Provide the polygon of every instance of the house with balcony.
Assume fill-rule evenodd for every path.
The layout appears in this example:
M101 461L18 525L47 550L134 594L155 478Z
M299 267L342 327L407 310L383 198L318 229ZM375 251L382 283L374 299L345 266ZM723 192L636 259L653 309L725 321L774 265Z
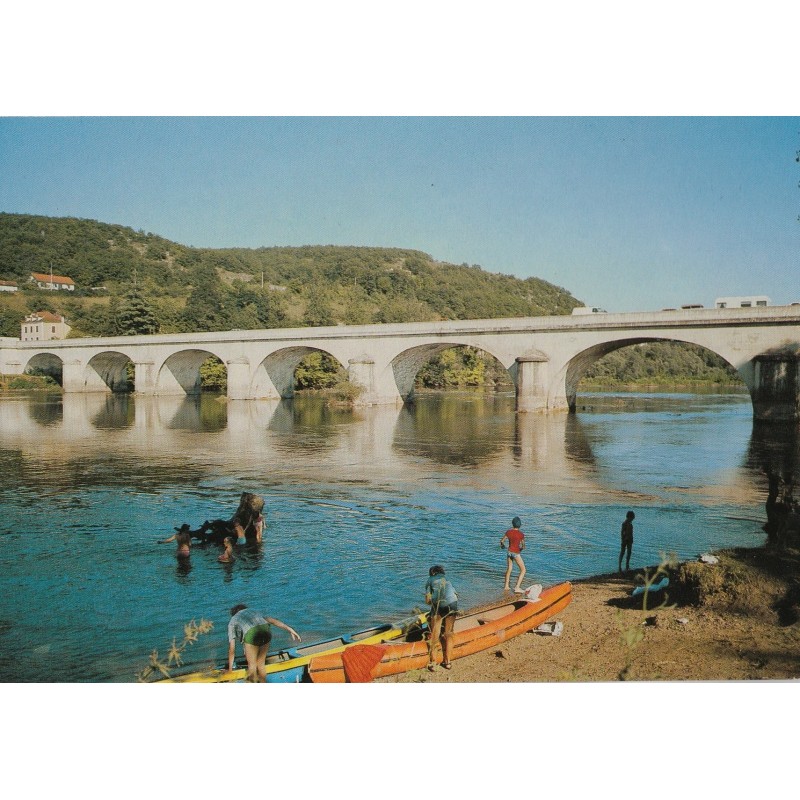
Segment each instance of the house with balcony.
M71 328L66 322L65 317L46 311L40 311L26 316L21 326L21 341L43 341L66 338Z

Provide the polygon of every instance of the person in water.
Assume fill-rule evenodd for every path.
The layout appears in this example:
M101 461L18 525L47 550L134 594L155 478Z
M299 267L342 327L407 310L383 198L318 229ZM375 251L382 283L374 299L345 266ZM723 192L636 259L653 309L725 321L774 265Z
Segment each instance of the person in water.
M425 586L425 602L431 606L429 619L430 633L428 670L433 671L436 666L435 654L441 639L443 655L442 662L442 667L449 670L451 666L453 643L453 632L457 609L457 595L450 582L446 579L444 568L440 565L433 565L429 571L429 577Z
M230 609L231 618L228 625L228 635L229 645L227 670L233 671L236 642L242 642L247 663L247 682L266 682L266 658L269 644L272 637L271 626L276 626L287 631L294 640L300 642L301 638L294 629L277 619L264 616L242 604L238 604Z
M510 591L510 579L514 563L516 563L520 571L517 580L514 592L521 593L524 591L521 585L526 572L526 568L521 554L524 547L525 536L520 529L521 521L519 517L514 517L512 521L512 526L503 536L500 541L500 545L501 549L505 549L505 542L508 541L508 546L504 587L505 591Z
M259 495L243 492L240 499L240 504L230 522L231 527L239 539L245 538L248 544L256 544L262 542L264 526L264 518L262 513L265 501Z
M157 542L160 544L176 541L177 547L176 556L179 558L186 558L190 557L191 547L192 532L189 525L185 523L179 528L175 528L176 533L168 538Z
M224 539L224 552L218 556L218 562L229 563L234 560L234 554L233 549L234 541L233 537L229 536Z
M619 556L619 573L623 575L622 564L623 555L626 555L626 571L629 570L633 541L633 521L635 517L635 513L630 509L626 514L626 518L623 522L621 528L621 548Z

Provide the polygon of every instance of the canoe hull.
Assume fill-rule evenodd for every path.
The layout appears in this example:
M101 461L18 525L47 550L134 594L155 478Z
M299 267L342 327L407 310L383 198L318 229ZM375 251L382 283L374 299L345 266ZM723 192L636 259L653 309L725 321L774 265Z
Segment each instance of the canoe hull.
M337 653L356 645L375 645L404 636L411 628L420 628L426 624L427 614L420 614L395 623L389 623L371 628L352 634L305 645L295 646L268 654L266 665L266 683L297 683L307 680L307 666L314 657L326 654ZM246 677L246 668L238 667L231 671L213 668L162 679L157 683L214 683L243 681Z
M495 647L512 638L533 629L564 609L572 601L571 584L567 582L545 589L536 601L522 600L507 601L457 617L454 630L453 660ZM370 678L384 677L426 667L429 659L428 641L411 642L395 640L377 645L373 651L377 657L380 647L380 659L369 671ZM320 655L312 659L308 667L309 676L314 683L339 683L351 682L341 652ZM441 650L436 656L437 663L441 661Z

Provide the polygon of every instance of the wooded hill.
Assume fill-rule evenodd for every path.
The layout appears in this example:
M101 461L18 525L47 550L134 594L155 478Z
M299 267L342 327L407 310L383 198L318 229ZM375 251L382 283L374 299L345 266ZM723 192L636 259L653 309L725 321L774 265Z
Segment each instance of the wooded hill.
M513 317L567 314L580 303L566 290L540 279L490 273L475 265L443 263L420 251L394 248L323 246L214 249L189 247L143 231L90 220L0 213L0 280L18 281L20 292L0 294L0 336L18 337L23 316L40 310L63 314L72 327L71 337L287 327ZM590 377L598 383L681 381L735 382L735 374L722 359L700 348L665 343L628 348L609 355L591 369ZM489 356L465 349L440 355L420 372L420 382L432 387L497 385L509 378ZM76 284L75 292L38 290L27 285L31 272L69 276ZM309 385L316 385L335 368L324 361L309 379Z
M476 266L445 264L420 251L393 248L322 246L219 249L192 248L153 234L90 220L0 213L0 279L16 280L22 288L33 271L71 277L77 286L74 292L21 291L13 304L4 292L2 335L19 336L19 323L26 312L49 310L65 315L77 335L114 335L157 330L163 333L214 330L377 323L567 314L580 303L566 290L537 278L521 278L488 272ZM130 330L137 315L144 314L142 330ZM136 314L122 313L133 302Z

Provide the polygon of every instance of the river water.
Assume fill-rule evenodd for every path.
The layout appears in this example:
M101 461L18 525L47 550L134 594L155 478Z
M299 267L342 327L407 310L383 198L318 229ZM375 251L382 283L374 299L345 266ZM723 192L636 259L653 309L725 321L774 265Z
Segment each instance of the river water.
M215 628L185 650L186 669L225 660L228 607L242 601L290 624L308 641L401 618L420 606L429 565L443 563L464 608L499 595L506 561L498 542L514 515L522 517L529 582L547 584L616 570L620 526L628 508L636 512L632 568L657 563L662 552L688 559L713 548L764 543L765 465L792 470L797 458L797 438L773 427L754 429L749 396L737 394L583 394L576 414L516 415L511 394L454 393L424 395L405 407L333 411L313 397L280 402L226 401L222 398L143 398L125 395L34 395L0 400L0 574L0 681L132 682L155 648L162 657L190 620L210 619ZM240 551L232 565L217 562L217 548L194 546L188 566L177 563L174 544L156 544L181 524L232 516L242 490L265 497L266 539L258 552ZM276 630L273 646L289 644L285 632Z

